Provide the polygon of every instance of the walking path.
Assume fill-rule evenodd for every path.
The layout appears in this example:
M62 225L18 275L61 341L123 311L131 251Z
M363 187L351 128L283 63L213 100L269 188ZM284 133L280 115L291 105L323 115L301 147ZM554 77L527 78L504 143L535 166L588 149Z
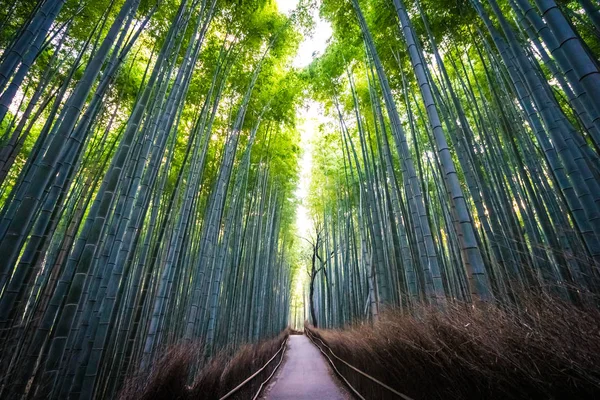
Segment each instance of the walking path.
M319 350L303 335L291 335L288 342L288 346L283 364L267 388L264 399L271 400L348 400L352 398L345 389L338 381L328 363Z

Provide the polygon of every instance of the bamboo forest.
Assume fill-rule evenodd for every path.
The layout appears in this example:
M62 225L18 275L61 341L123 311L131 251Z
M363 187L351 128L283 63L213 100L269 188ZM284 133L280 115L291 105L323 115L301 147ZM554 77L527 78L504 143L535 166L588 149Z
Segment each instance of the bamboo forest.
M600 397L600 5L596 0L0 0L0 399L587 399Z

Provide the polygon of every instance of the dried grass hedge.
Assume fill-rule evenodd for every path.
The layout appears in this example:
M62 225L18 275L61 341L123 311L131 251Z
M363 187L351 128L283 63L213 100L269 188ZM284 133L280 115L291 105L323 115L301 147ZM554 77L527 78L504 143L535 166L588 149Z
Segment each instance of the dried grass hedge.
M152 365L149 371L138 373L134 376L127 379L119 396L119 400L209 400L218 399L226 394L263 366L279 349L284 340L288 337L289 331L285 330L277 337L254 344L243 345L235 351L225 350L211 358L200 370L195 376L191 385L188 384L191 369L202 356L203 352L202 346L195 344L185 344L172 346L165 350ZM249 399L257 391L260 385L271 373L279 360L279 355L270 365L240 391L230 398L235 399Z
M474 309L466 305L450 305L442 312L433 309L423 308L413 315L404 315L396 311L386 311L376 325L362 324L341 330L323 330L307 327L325 342L341 358L399 391L415 399L587 399L600 398L600 312L596 309L583 309L558 300L545 297L525 299L526 307L512 311L493 306L487 306ZM335 365L358 391L370 399L398 398L339 362Z

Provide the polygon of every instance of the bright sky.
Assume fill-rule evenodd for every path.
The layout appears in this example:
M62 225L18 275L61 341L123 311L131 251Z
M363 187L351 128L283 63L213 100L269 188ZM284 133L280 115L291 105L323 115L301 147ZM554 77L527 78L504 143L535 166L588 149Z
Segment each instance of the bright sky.
M304 152L300 164L300 182L296 194L302 203L297 210L297 221L298 235L305 237L310 236L311 224L305 204L310 184L310 180L312 164L312 138L315 130L324 117L319 104L313 101L308 101L306 105L298 110L300 118L302 122L299 128L301 136L301 141L300 146ZM318 10L315 10L313 16L315 23L315 28L312 37L305 37L299 48L298 53L293 62L294 66L300 68L304 67L310 64L315 57L323 53L327 46L327 42L332 34L332 28L328 21L321 19L318 14ZM298 4L298 0L276 0L279 10L283 13L289 14Z
M330 23L320 18L317 10L315 10L313 16L315 23L315 28L312 37L306 37L299 47L298 52L293 62L294 66L301 68L310 64L314 58L314 55L321 55L326 48L328 39L332 36L332 29ZM299 0L275 0L280 11L286 14L290 14L298 4Z

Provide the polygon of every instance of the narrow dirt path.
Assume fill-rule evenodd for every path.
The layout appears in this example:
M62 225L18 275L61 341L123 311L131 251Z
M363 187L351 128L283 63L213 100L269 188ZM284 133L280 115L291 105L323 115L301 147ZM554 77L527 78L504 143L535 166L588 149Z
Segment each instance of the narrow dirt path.
M306 336L292 335L289 340L284 362L268 387L263 398L269 400L346 400L352 398L335 376L327 361L320 352L309 340Z

